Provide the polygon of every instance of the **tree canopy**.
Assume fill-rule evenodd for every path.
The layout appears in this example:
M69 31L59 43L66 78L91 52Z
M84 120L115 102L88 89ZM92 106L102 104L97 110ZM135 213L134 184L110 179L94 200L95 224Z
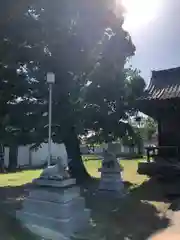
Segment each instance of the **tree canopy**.
M48 106L48 87L45 81L45 76L48 71L53 71L56 76L56 82L53 88L53 139L57 142L64 141L69 156L76 164L76 173L82 166L76 163L80 162L80 154L78 136L90 130L102 135L106 140L110 140L114 137L123 136L130 127L126 122L130 112L135 110L133 102L143 89L144 83L137 72L130 69L124 69L125 62L136 52L130 36L123 28L123 8L119 8L118 14L114 11L115 1L109 0L60 0L38 0L18 1L7 0L0 9L1 28L0 39L0 74L2 83L1 88L2 96L0 100L1 111L0 115L2 119L1 132L9 126L11 130L18 132L18 137L23 139L27 136L26 142L31 141L42 142L47 136L47 131L45 127L48 123L47 112ZM8 112L9 118L5 117Z

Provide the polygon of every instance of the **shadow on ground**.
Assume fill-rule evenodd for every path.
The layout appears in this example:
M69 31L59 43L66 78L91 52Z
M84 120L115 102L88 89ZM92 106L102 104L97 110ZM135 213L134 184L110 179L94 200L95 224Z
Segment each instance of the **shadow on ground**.
M21 203L24 198L28 195L28 191L32 188L32 184L31 183L20 186L12 186L0 187L0 208L7 205L8 207L8 212L12 212L12 211L21 207Z
M165 189L166 186L162 187L164 186L155 178L152 178L147 181L143 182L140 186L135 186L131 192L131 194L135 195L140 196L141 200L153 201L158 202L164 202L169 203L169 201L167 197L166 198Z
M0 187L0 199L1 197L0 206L0 239L7 240L40 240L30 233L30 232L23 228L19 221L18 222L15 218L15 211L21 207L21 202L27 194L28 192L25 190L32 187L31 186L30 184L25 184L27 185L12 187L13 186L5 187Z
M83 194L86 199L86 206L91 209L91 227L85 236L90 240L143 240L148 238L153 233L168 226L169 221L166 216L167 206L163 205L168 201L163 197L163 193L160 184L159 186L155 180L150 180L138 186L134 186L129 182L125 182L125 187L128 193L124 198L120 199L114 198L111 196L99 194L97 190L98 188L99 180L94 179L83 186ZM18 221L14 220L14 218L8 215L7 212L15 213L13 212L21 206L21 202L28 192L24 189L29 189L33 186L29 185L17 187L0 187L0 194L1 198L0 211L1 216L0 221L0 235L3 240L35 240L35 238L22 228ZM156 206L151 203L151 201L163 203L160 210Z
M166 216L167 206L162 205L160 211L149 201L161 201L166 202L166 199L163 199L163 195L160 190L160 186L156 186L154 180L150 180L144 183L140 186L135 188L128 193L125 197L121 199L113 198L103 194L99 194L97 190L98 182L96 179L90 187L84 186L84 195L86 199L87 207L91 209L92 213L92 220L91 239L101 239L122 240L126 239L135 240L143 240L148 238L152 234L159 230L167 227L169 223L169 220ZM126 182L125 185L127 191L131 186L132 187L131 183Z

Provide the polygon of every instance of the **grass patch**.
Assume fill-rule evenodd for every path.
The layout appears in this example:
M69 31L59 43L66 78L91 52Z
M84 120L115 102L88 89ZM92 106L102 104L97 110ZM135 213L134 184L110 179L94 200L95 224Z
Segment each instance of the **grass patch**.
M0 187L11 186L19 186L32 182L33 179L39 177L40 173L41 174L42 170L25 170L14 173L2 174L0 174ZM148 177L142 175L138 175L137 172L138 162L142 160L121 160L120 162L123 167L124 168L122 173L124 181L128 181L132 183L133 184L140 184L149 178L146 178ZM101 160L98 160L98 156L90 155L84 155L83 158L85 166L89 174L93 177L100 178L100 174L98 170L101 166Z
M122 173L124 182L125 181L128 181L132 183L132 184L136 184L138 185L142 183L147 180L148 180L148 177L144 175L141 175L137 174L138 163L143 160L139 159L137 160L120 160L120 164L122 165L123 169ZM92 177L96 177L99 178L100 176L100 172L99 174L98 170L101 166L101 160L91 160L91 156L88 161L84 161L85 166L88 172Z
M24 171L20 171L15 173L1 174L0 175L0 187L11 186L19 186L32 182L33 179L39 177L41 170L28 170Z

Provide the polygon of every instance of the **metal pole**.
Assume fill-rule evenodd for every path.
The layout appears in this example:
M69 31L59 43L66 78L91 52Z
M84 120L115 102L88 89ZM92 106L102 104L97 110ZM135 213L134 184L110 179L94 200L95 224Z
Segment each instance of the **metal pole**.
M51 162L51 135L52 119L52 85L50 82L49 87L49 131L48 135L49 133L48 138L48 166L50 166Z

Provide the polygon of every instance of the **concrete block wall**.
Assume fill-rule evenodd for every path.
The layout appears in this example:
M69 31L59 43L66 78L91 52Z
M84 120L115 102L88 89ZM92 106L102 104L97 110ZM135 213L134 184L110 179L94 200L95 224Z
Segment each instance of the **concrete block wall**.
M47 143L43 143L40 148L36 151L34 150L30 150L30 145L23 146L19 146L18 149L18 157L17 155L18 166L39 166L43 164L47 161L48 155L48 145ZM53 158L62 157L63 159L68 156L67 155L66 149L64 144L56 144L52 143L52 156ZM4 162L6 167L8 167L9 163L9 147L5 147L5 151Z
M36 151L31 151L31 160L32 166L36 166L43 164L47 161L48 155L48 145L47 143L43 143L40 148ZM52 157L54 158L61 157L66 159L67 158L67 154L66 149L64 144L56 144L52 143Z

